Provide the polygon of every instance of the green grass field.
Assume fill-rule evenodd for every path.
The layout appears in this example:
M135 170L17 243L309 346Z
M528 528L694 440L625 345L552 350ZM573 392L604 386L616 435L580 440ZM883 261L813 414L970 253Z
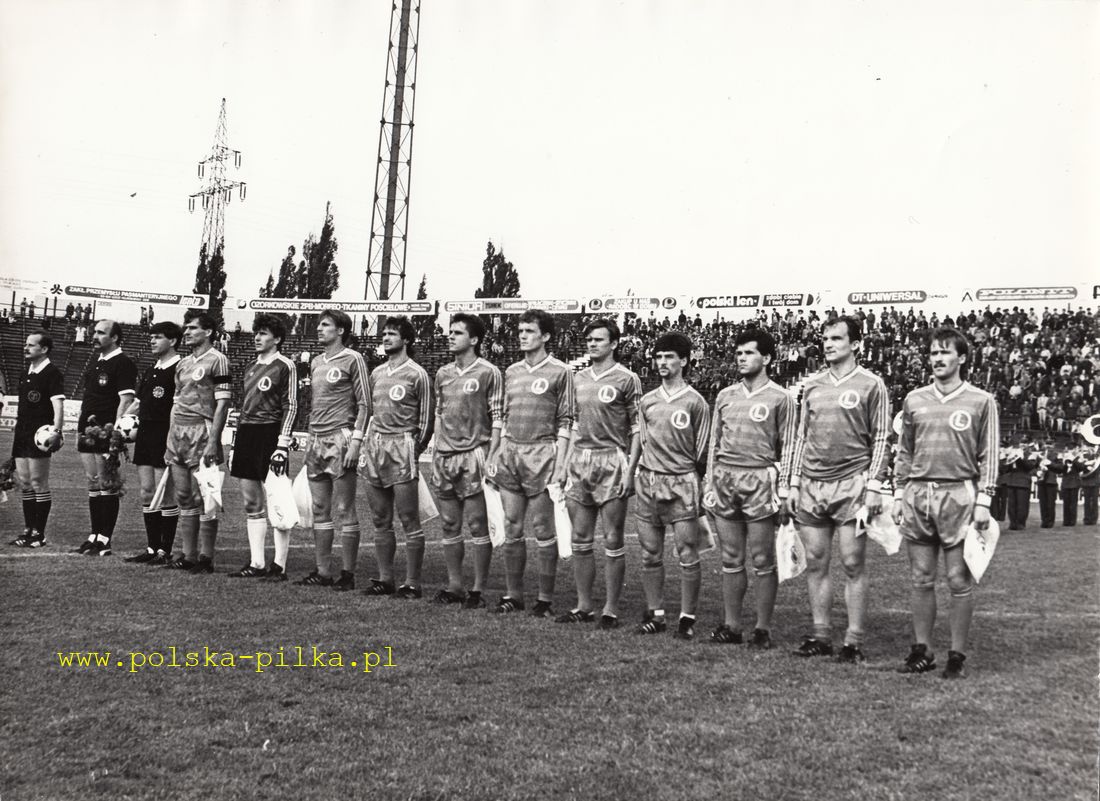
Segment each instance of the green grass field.
M144 546L133 470L112 558L94 560L67 554L85 537L86 503L75 455L68 449L54 459L54 507L47 548L31 553L6 544L23 525L17 496L0 509L0 596L3 612L0 799L108 798L637 799L1087 799L1097 793L1097 530L1080 527L1006 536L980 589L966 682L945 682L936 674L908 677L894 673L910 642L906 561L872 545L868 664L858 668L789 656L809 624L804 578L781 585L773 637L778 647L766 653L705 642L721 613L717 553L705 556L700 640L692 643L531 619L292 586L228 580L224 574L248 560L242 513L234 482L228 481L216 576L194 576L122 563L121 556ZM296 661L295 645L344 655L345 667L256 669L255 660L237 660L237 667L146 667L130 673L130 652L169 654L171 648L241 654L284 651L287 663ZM630 536L625 617L632 624L643 612L636 539ZM427 596L445 580L438 525L428 524ZM57 652L111 651L108 668L61 668ZM292 577L306 573L313 561L304 536L295 533L289 566ZM946 589L940 580L936 653L947 658ZM562 562L555 609L568 609L573 597L571 563ZM393 665L363 672L365 651L392 654ZM374 564L366 533L357 582L365 586ZM498 557L489 594L495 598L504 586ZM534 595L534 547L530 547L529 592ZM668 598L677 599L676 570L671 569Z

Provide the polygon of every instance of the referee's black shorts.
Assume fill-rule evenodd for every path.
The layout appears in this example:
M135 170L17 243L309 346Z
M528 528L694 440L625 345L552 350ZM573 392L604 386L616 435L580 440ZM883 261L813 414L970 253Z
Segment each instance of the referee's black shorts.
M38 427L21 427L17 425L14 431L14 437L11 458L19 458L34 459L49 458L52 454L40 450L34 442L34 436Z
M139 422L138 431L133 450L133 464L141 466L151 466L155 468L163 468L167 465L164 460L168 435L171 421L143 420Z
M278 422L268 424L243 424L238 426L235 439L230 473L233 477L263 482L268 474L270 458L277 446L280 428Z

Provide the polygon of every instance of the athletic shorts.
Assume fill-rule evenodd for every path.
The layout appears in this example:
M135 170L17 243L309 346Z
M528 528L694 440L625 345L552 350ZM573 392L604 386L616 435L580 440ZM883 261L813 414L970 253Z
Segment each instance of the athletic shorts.
M711 490L704 495L703 506L706 511L724 519L750 522L767 518L779 512L779 499L777 493L777 470L773 467L753 468L737 467L716 463L709 479Z
M200 466L203 453L209 440L210 422L203 420L196 423L185 423L173 422L168 435L164 457L166 465L176 465L186 467L192 470ZM217 453L219 460L224 459L220 442Z
M132 460L135 465L151 466L155 468L165 468L164 458L167 447L167 440L171 424L167 421L141 421L133 448L133 456Z
M639 467L635 479L636 504L635 515L640 521L654 525L665 526L687 520L695 520L700 516L699 491L699 476L694 472L679 474L658 473Z
M359 473L371 486L385 488L417 480L419 476L416 452L416 442L412 431L389 435L372 433L367 435L365 447L359 458Z
M307 471L307 479L317 480L327 475L333 479L340 478L347 470L343 463L351 442L352 432L350 428L319 434L310 433L307 439L304 457L304 464Z
M21 429L17 426L15 430L11 457L16 458L33 459L48 458L53 454L40 450L34 442L34 436L37 430L37 427L33 429Z
M972 520L976 497L973 483L968 481L956 482L910 481L902 492L903 515L900 531L905 538L917 543L941 546L947 550L963 543L966 531Z
M565 494L568 499L587 507L598 507L610 500L622 497L624 481L628 466L627 454L617 448L602 448L598 449L576 449L572 451L566 469Z
M279 423L238 425L233 452L230 475L237 478L263 482L267 476L271 457L277 445L281 427Z
M79 453L107 453L110 445L105 442L101 444L97 443L95 447L90 447L85 444L82 436L86 428L90 426L102 426L109 422L113 424L115 420L112 412L98 412L94 410L82 410L78 420L78 426L77 449ZM89 418L93 416L97 419L89 423Z
M843 525L854 521L857 511L863 504L866 487L866 477L861 473L837 480L819 480L803 478L798 493L796 524L821 527Z
M483 491L483 483L485 476L485 460L487 449L482 446L470 450L450 453L436 452L432 461L432 467L429 479L431 485L440 499L464 499L474 496Z
M554 472L557 445L555 440L540 441L531 443L516 442L504 437L501 443L496 460L496 472L492 479L499 488L531 498L543 493L550 482Z

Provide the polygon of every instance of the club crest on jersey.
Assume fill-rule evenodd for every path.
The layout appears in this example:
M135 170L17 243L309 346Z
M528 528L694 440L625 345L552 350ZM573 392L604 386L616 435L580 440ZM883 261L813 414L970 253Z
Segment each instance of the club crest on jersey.
M674 428L682 430L688 428L690 424L690 416L687 411L681 410L676 410L671 416L670 421Z
M956 431L961 432L969 430L971 426L972 420L971 414L965 410L956 410L950 416L948 421L951 428Z
M463 393L470 394L474 393L479 390L480 386L478 379L474 378L470 378L465 381L462 386Z
M342 374L340 368L334 367L326 372L326 380L330 383L337 383L341 378Z
M845 409L853 409L858 407L860 402L859 394L854 390L846 390L839 396L838 401L839 405Z
M41 394L36 390L31 390L27 396L28 402L33 403L38 403L41 399Z
M97 381L99 386L106 386L108 383L108 376L103 373L99 373Z
M405 387L401 385L395 385L390 388L388 392L389 398L394 401L400 401L405 397L406 393Z
M749 409L749 416L752 421L760 423L766 421L768 418L770 413L768 407L762 403L756 403Z
M703 499L703 503L705 507L711 508L715 506L717 502L717 497L715 491L709 491L705 493Z
M617 398L617 392L614 386L603 386L598 391L597 396L600 401L606 404L612 403Z
M272 388L272 382L269 376L263 376L259 381L257 385L258 390L262 392L266 392Z
M545 393L549 387L549 383L547 379L543 378L536 378L530 386L530 389L533 394L540 395Z
M205 371L203 367L199 366L194 369L191 375L192 380L197 381L202 380L205 375Z
M165 394L165 389L161 386L157 386L153 388L152 393L153 397L159 399L163 398Z

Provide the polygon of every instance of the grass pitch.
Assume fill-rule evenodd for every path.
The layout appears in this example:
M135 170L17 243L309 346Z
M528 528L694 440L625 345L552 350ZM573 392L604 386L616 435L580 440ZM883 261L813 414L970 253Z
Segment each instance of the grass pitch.
M871 545L867 666L857 668L789 656L810 622L804 578L781 584L773 635L777 648L765 653L705 642L721 615L717 553L706 555L698 642L684 644L665 636L637 637L628 629L643 613L637 540L630 536L623 628L616 632L406 601L225 578L248 559L240 500L230 479L215 576L192 576L122 563L121 556L144 546L135 478L131 469L113 558L94 560L66 553L85 537L87 515L81 470L69 448L54 459L54 505L47 548L31 553L6 544L22 526L18 496L0 510L0 590L4 638L0 659L7 685L0 699L0 798L112 798L649 799L1094 799L1097 787L1097 530L1080 527L1006 536L979 592L966 682L945 682L936 674L908 677L893 673L910 643L906 560ZM173 645L181 663L187 651L254 656L231 667L137 667L130 663L159 653L170 663ZM427 525L426 596L445 583L437 525ZM61 667L57 652L110 651L107 667ZM295 578L313 565L305 536L295 533L288 568ZM935 651L941 666L947 657L946 590L941 577ZM555 609L566 610L573 600L571 562L561 562ZM357 579L364 587L375 566L366 532ZM314 645L344 667L274 667L300 661L312 666ZM503 592L502 562L495 557L490 598ZM677 574L669 569L670 616L676 618ZM843 630L842 585L837 576L836 628ZM365 671L364 651L393 664ZM534 596L535 548L529 547L529 598ZM256 653L271 653L273 665L257 673Z

